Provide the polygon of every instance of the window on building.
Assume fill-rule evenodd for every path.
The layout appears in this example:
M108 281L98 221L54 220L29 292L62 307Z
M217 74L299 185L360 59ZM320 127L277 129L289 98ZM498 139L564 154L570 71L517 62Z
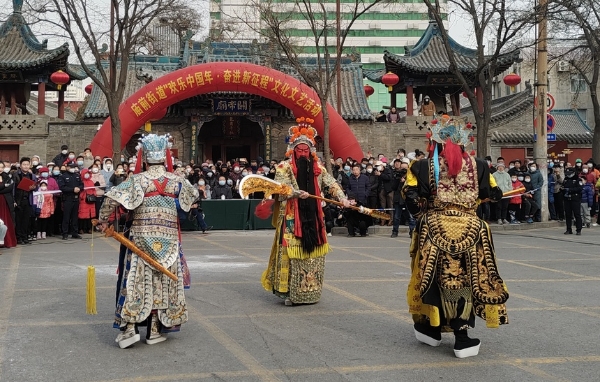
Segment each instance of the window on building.
M576 74L571 75L571 93L582 93L587 91L587 84L585 80L581 74L578 73Z

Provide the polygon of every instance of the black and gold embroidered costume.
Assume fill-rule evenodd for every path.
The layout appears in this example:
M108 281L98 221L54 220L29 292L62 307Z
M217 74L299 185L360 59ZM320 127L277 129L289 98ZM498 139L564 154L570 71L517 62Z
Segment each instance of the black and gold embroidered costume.
M486 199L499 200L503 194L496 185L485 162L464 154L462 158L462 167L456 176L450 176L444 160L439 160L439 172L436 180L434 159L422 159L411 164L403 192L409 210L417 219L417 226L413 234L410 252L412 260L412 275L407 294L409 309L416 324L424 324L428 327L450 329L456 332L475 326L475 315L485 319L488 327L497 327L508 322L505 305L508 295L507 289L498 272L491 232L486 222L478 218L476 211L479 202Z

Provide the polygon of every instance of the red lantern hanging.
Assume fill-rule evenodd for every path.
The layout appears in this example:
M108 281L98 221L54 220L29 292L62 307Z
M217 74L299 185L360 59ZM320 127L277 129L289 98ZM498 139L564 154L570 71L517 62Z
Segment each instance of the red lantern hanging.
M57 85L57 90L61 90L62 86L68 83L70 79L69 75L61 70L59 70L55 72L50 76L50 80Z
M374 88L371 86L367 84L368 85L364 85L364 91L367 98L373 94L374 94Z
M93 83L92 85L91 83L87 85L84 89L87 94L91 94L91 93L93 89Z
M396 85L400 80L399 76L394 73L390 72L389 72L382 76L381 82L387 86L388 87L388 91L391 92L394 85Z
M512 92L513 90L514 92L516 86L521 83L521 77L518 75L514 73L510 73L503 78L503 82L508 86L510 86Z

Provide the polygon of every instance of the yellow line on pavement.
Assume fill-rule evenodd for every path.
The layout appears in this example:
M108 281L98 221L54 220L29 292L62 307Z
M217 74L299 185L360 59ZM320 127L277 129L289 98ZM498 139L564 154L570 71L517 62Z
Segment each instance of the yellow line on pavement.
M323 288L331 291L337 294L366 306L376 311L393 317L403 322L413 324L412 318L408 317L408 313L403 314L396 311L387 309L353 294L351 293L326 283L323 286Z
M292 368L271 370L272 375L300 375L327 374L332 373L341 374L364 373L389 372L407 370L416 370L482 367L506 365L519 368L537 376L543 376L548 380L564 380L552 376L538 369L534 369L531 365L554 365L570 363L595 363L600 362L600 356L594 355L590 356L552 357L530 358L510 358L480 359L475 358L464 360L458 360L434 362L423 362L371 365L361 365L306 368ZM143 376L132 378L117 379L104 382L183 380L222 377L249 377L255 375L251 372L242 371L236 372L217 372L206 373L189 373Z
M512 260L504 260L504 262L506 262L517 265L524 266L537 269L542 270L563 274L575 277L583 278L590 277L588 276L579 274L565 271L558 270L551 268L544 267L531 264L523 263L518 261Z
M188 309L190 318L197 322L218 342L247 368L254 375L260 378L261 380L269 382L280 381L273 373L273 372L267 369L237 342L224 331L201 314L194 308L188 304Z

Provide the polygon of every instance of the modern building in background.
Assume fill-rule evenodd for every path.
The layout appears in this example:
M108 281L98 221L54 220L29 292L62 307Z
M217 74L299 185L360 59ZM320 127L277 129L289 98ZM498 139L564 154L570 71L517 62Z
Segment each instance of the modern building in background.
M359 54L363 69L384 69L383 55L384 51L394 54L405 54L406 48L415 45L430 24L426 5L420 2L404 1L395 3L378 4L356 20L349 33L344 44L344 54ZM249 42L255 39L260 40L260 18L255 13L255 9L247 1L235 0L210 0L210 35L212 40L231 42ZM294 27L288 30L290 36L294 37L304 48L306 54L316 54L316 48L309 38L312 34L304 15L297 10L295 1L277 0L269 1L281 4L282 18L287 17L293 21ZM387 88L381 84L365 81L375 88L375 93L369 97L369 105L372 111L377 111L390 106ZM314 3L324 2L328 12L321 17L336 22L336 0L319 0ZM355 3L341 0L342 29L351 18L351 14L343 11ZM328 42L335 50L336 37L334 34ZM405 106L405 100L399 96L397 107ZM441 15L445 19L447 15L445 9Z

